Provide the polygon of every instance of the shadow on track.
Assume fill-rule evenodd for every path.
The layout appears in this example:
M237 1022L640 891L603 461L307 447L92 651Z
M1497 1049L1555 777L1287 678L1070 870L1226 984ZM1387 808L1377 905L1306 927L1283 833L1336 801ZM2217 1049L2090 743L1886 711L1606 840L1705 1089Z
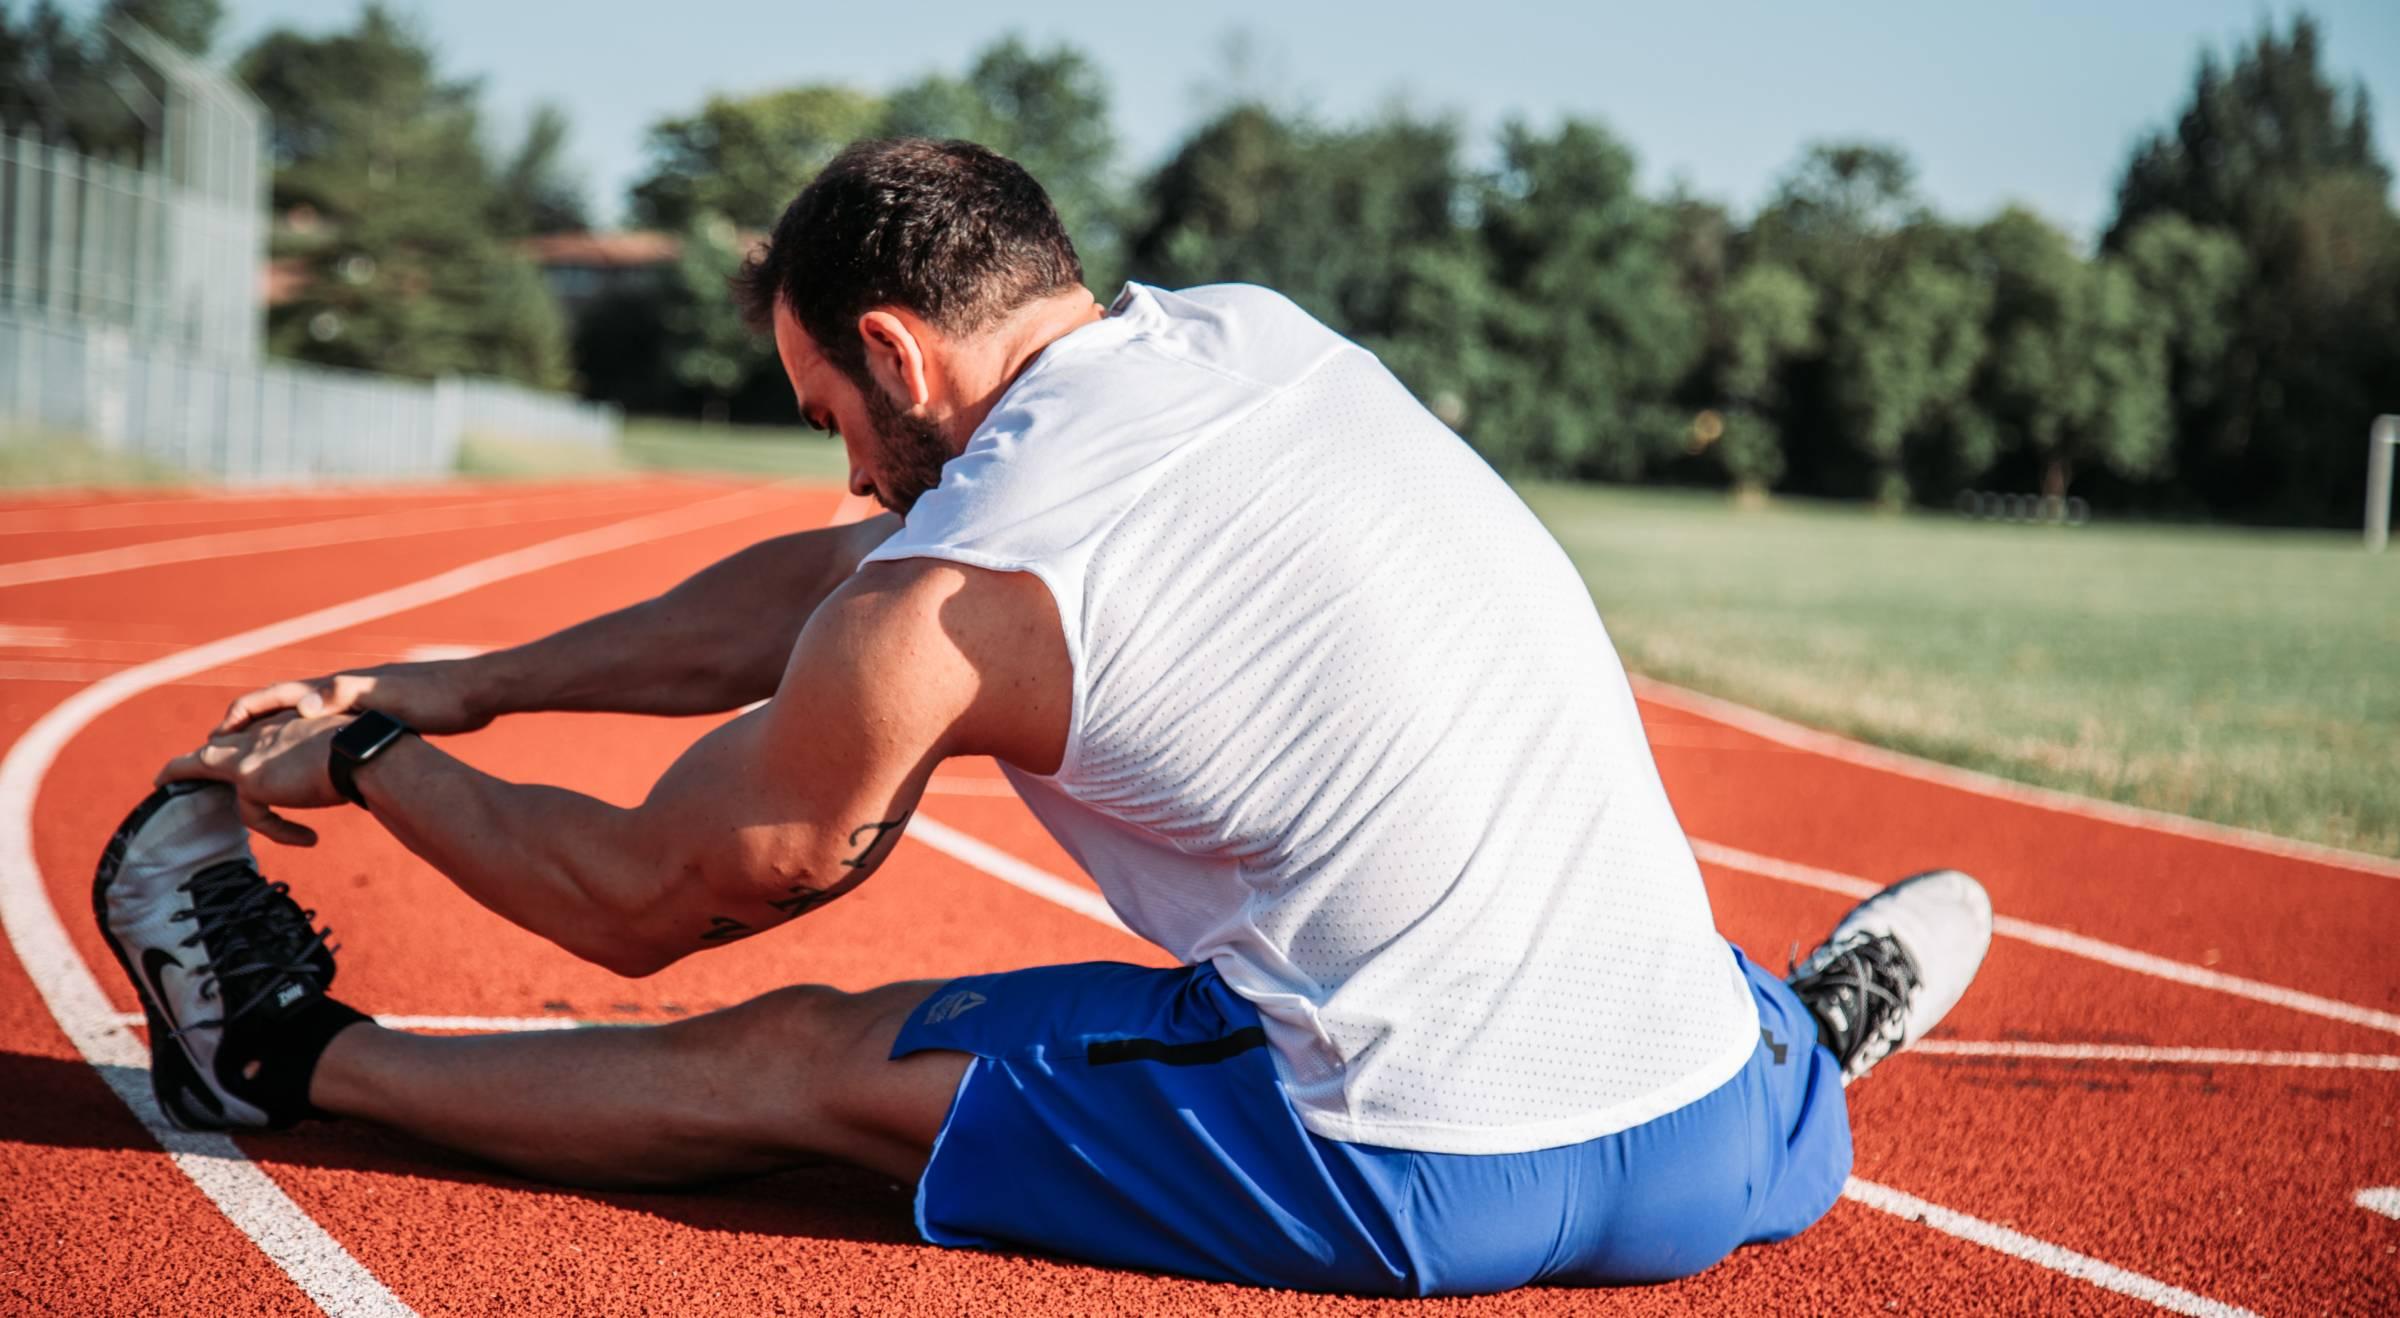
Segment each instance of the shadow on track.
M243 1135L242 1151L271 1172L280 1167L323 1169L518 1189L537 1188L708 1231L879 1244L918 1243L911 1215L912 1190L877 1174L832 1163L768 1176L677 1191L613 1191L549 1185L518 1177L367 1122L315 1123L292 1131ZM80 1061L0 1050L0 1143L158 1153L160 1148L93 1068Z

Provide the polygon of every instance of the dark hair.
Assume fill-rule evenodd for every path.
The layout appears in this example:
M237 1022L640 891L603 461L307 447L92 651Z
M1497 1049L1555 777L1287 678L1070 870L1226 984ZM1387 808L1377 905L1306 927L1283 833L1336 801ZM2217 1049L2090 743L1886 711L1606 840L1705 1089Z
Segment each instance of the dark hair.
M902 306L949 334L970 334L1036 298L1080 285L1084 274L1071 242L1044 190L1020 165L986 148L967 141L901 138L856 142L836 155L783 212L767 245L751 254L732 280L737 300L752 327L769 331L776 302L784 303L829 361L863 386L867 381L865 350L855 326L862 313L879 306Z

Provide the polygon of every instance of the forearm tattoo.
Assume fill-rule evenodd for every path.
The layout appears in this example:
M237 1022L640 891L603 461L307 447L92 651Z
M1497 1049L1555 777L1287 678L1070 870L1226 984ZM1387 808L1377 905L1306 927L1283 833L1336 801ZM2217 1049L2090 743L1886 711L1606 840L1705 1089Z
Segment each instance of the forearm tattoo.
M795 918L827 904L857 884L889 853L888 841L894 843L913 812L906 812L893 819L862 824L850 832L847 842L857 850L839 862L841 868L855 872L831 886L819 889L802 884L791 885L787 896L767 902L768 907L776 912L780 921ZM700 942L712 944L734 941L759 932L757 928L745 921L721 915L711 917L709 928L700 935Z

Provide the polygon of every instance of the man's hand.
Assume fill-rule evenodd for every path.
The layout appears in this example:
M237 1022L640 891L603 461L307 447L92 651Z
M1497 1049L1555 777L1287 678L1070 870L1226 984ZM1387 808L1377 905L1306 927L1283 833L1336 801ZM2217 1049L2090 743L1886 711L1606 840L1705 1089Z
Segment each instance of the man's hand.
M154 778L157 784L186 779L210 779L234 786L241 816L247 826L272 840L295 846L312 846L318 841L315 831L277 815L275 808L320 808L344 804L328 773L332 737L355 717L346 713L305 719L285 710L252 721L239 731L220 733L194 751L171 760Z
M213 733L217 736L239 732L266 717L286 710L304 719L353 714L370 709L394 716L421 734L442 735L473 731L489 724L492 715L479 709L470 696L461 662L441 661L390 664L306 679L284 681L246 694L233 701Z

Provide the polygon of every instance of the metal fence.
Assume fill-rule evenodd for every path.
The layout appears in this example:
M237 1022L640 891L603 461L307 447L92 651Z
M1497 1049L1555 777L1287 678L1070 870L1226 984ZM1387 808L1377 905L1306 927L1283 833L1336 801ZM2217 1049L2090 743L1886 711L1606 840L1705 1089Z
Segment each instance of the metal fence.
M437 475L454 469L461 440L467 433L611 444L622 426L616 409L484 379L413 380L266 359L261 350L267 201L262 107L237 84L131 23L119 22L110 34L137 58L141 79L118 88L121 95L146 98L147 141L124 163L95 160L49 142L0 131L0 425L86 437L103 448L234 482Z
M481 434L599 444L613 443L622 425L617 409L490 380L452 378L430 383L265 359L247 362L214 359L104 324L0 315L0 418L28 431L64 432L88 437L101 448L236 482L298 481L321 477L365 478L439 475L454 470L462 437Z
M118 87L119 94L147 106L148 142L121 162L94 159L34 136L0 131L0 309L47 317L74 316L120 326L206 357L249 360L261 353L260 270L266 250L266 187L262 109L241 87L131 24L120 24L111 34L138 58L142 78Z

